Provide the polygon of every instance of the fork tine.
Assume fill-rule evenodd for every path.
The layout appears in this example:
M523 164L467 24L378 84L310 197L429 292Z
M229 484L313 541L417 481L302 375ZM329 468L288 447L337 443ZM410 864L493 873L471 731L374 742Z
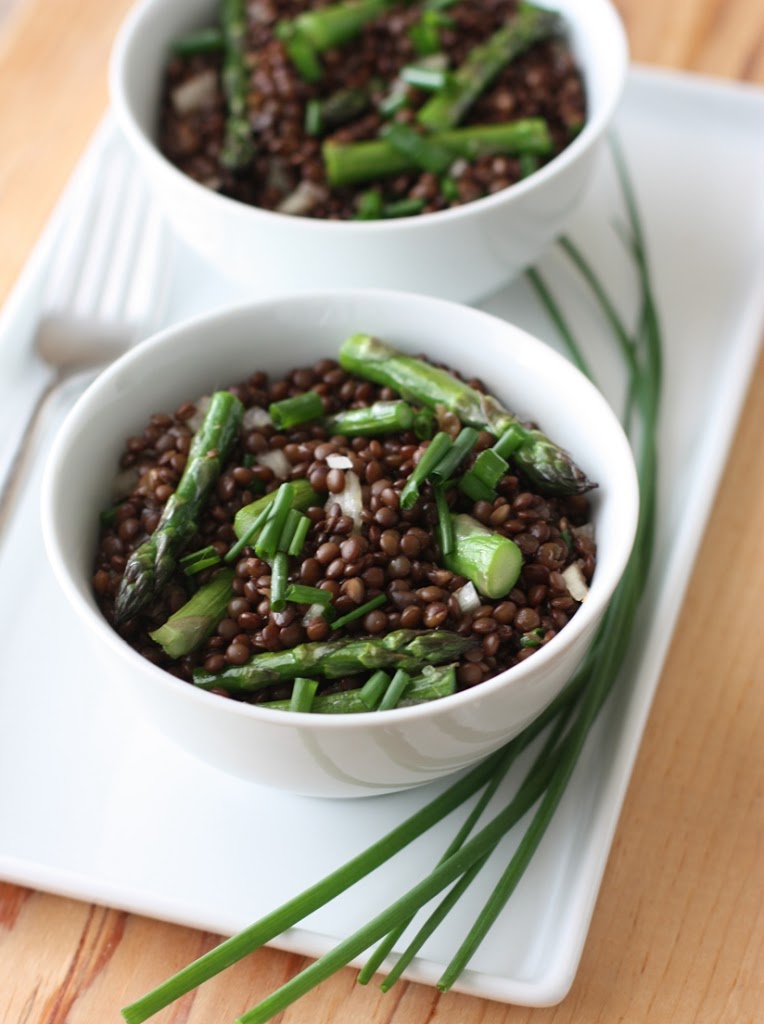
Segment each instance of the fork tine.
M147 217L147 198L142 190L130 185L128 176L127 187L120 198L121 206L121 223L119 233L113 232L111 236L112 241L102 270L103 279L98 311L104 319L133 320L132 311L128 310L128 298L131 280L140 269L143 236Z
M91 317L99 314L103 293L113 255L112 240L122 217L124 200L128 182L128 168L124 161L119 160L116 153L110 153L97 183L97 200L92 215L95 221L90 236L90 244L84 259L75 291L71 298L70 309L73 313L85 313Z

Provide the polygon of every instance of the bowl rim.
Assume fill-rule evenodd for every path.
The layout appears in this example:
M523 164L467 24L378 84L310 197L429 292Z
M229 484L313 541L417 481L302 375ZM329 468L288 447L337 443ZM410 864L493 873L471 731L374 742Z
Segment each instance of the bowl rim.
M113 43L108 66L108 84L111 104L123 133L131 140L144 161L148 162L176 186L206 205L211 204L236 216L288 226L290 230L317 232L339 230L349 237L353 235L391 233L456 222L491 211L510 202L517 202L528 193L540 189L588 152L610 123L624 91L629 64L628 39L621 19L611 0L585 0L589 15L574 22L592 36L592 52L607 52L607 61L613 63L612 87L600 100L592 116L587 116L583 128L561 153L527 177L497 192L448 209L388 220L334 220L295 216L261 208L211 190L188 176L162 154L149 132L144 129L135 115L126 87L127 71L132 52L147 20L169 0L139 0L128 12L120 27ZM532 0L540 6L556 8L555 0ZM578 0L571 0L577 11L585 6ZM568 0L560 0L564 8ZM569 16L566 7L562 16Z
M626 567L636 532L639 503L637 475L631 447L614 411L597 387L565 357L540 338L499 316L447 299L390 289L352 288L301 292L237 302L175 323L146 338L103 371L74 404L57 433L44 468L41 497L41 516L44 545L52 570L69 603L89 631L93 630L121 660L186 701L201 701L214 709L275 727L300 727L328 731L364 728L382 729L427 717L433 721L457 708L475 704L514 684L519 686L564 656L601 616ZM585 395L588 409L596 407L609 422L609 443L615 443L620 450L617 469L624 517L607 566L594 576L589 596L563 630L533 656L466 690L432 702L392 710L381 716L372 711L343 715L318 715L308 712L283 713L255 705L228 699L198 688L146 660L119 635L97 609L88 578L71 573L60 542L56 495L65 484L67 452L71 458L71 442L89 421L92 404L126 368L144 362L156 348L178 344L184 336L202 329L212 333L227 321L254 318L270 307L284 311L287 318L302 304L356 302L366 299L408 306L428 306L443 313L456 310L475 321L501 325L515 348L519 343L539 349L565 370Z

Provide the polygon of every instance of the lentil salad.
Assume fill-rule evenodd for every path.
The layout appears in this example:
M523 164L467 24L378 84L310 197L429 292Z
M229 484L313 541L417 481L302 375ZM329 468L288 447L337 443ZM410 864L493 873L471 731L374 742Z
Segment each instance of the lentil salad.
M321 0L242 0L222 5L220 23L179 41L166 66L159 130L160 149L179 169L207 187L248 204L290 214L335 220L374 219L438 212L503 190L554 158L571 142L586 120L586 99L583 81L557 15L518 0L396 2L392 0L358 0L334 4ZM323 48L324 33L312 31L318 18L366 11L351 34ZM468 77L468 102L445 103L458 89L459 76ZM522 45L511 30L520 22Z
M309 703L360 690L380 668L400 668L411 701L436 678L445 687L421 700L474 686L531 655L563 628L579 607L596 565L596 545L590 525L588 491L593 485L534 425L520 423L491 398L480 381L465 381L452 370L402 356L378 340L359 334L343 343L339 360L327 358L273 380L259 371L227 390L152 416L142 433L127 439L121 458L115 504L103 518L94 567L93 588L105 618L140 654L182 679L242 701L288 706L316 651L317 666ZM199 458L206 472L216 463L163 584L123 615L119 608L132 567L163 532L171 506L184 511L190 468ZM457 559L466 526L469 538L510 556L509 573L473 575L469 561ZM190 643L165 642L174 620L215 589L214 615ZM279 503L296 524L286 542L266 548L264 523L275 521ZM549 463L548 445L561 454L561 469L523 469L523 449L535 445ZM403 380L388 368L407 373L408 394L383 381ZM406 418L385 421L384 410L394 407ZM213 414L217 407L235 410L235 420ZM199 446L212 421L215 428L204 451ZM356 703L324 710L365 710ZM346 658L364 648L358 664ZM420 382L434 386L423 399ZM490 478L476 471L490 463ZM382 661L367 654L385 650ZM475 414L487 421L475 428Z

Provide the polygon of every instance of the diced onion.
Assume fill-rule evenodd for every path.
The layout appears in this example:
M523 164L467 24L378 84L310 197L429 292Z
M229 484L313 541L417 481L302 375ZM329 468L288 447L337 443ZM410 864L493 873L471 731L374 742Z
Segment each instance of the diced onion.
M182 116L211 105L214 101L217 89L217 74L211 70L206 70L185 81L172 90L171 99L174 110L178 115Z
M355 530L360 529L362 524L361 515L363 508L362 489L360 479L353 470L346 470L345 475L345 485L342 491L329 494L326 503L327 508L335 503L339 504L342 514L352 519Z
M353 462L348 456L337 453L331 453L326 458L326 462L329 468L344 469L353 469Z
M469 581L466 584L454 592L454 596L459 606L461 612L465 615L470 614L476 610L482 603L479 595L473 583Z
M302 620L302 625L305 626L309 625L312 621L321 616L322 616L324 609L322 605L318 603L313 603L307 609Z
M194 413L186 420L186 424L191 431L195 433L201 426L204 419L211 400L211 396L205 395L196 401Z
M291 471L291 465L282 449L276 448L257 455L255 461L260 465L269 468L277 479L284 480L288 478Z
M243 428L249 430L271 425L272 420L268 410L261 406L253 406L245 410L242 422Z
M569 593L575 600L581 602L585 600L589 592L589 588L579 563L575 562L562 571L562 575Z
M120 472L114 479L112 486L112 502L118 502L124 499L134 490L138 483L139 479L139 471L137 466L133 466Z
M306 180L300 182L294 190L280 202L276 208L277 212L292 215L303 215L308 213L320 202L326 199L326 193L324 189L312 182Z

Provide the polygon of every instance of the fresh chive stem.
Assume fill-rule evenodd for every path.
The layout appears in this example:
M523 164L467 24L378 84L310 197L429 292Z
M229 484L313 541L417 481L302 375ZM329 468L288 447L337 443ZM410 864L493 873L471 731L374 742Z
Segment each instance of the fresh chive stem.
M450 510L444 490L441 485L435 485L433 489L435 498L437 514L438 542L442 557L449 555L453 550L455 541L453 524Z
M424 450L421 458L415 465L400 494L400 508L409 509L415 504L419 496L419 489L432 471L452 446L452 441L449 435L443 431L438 431Z
M318 686L318 680L302 677L297 677L294 682L289 705L289 710L293 712L310 712Z
M474 447L479 437L479 432L476 428L469 426L463 426L454 441L451 449L446 452L431 472L431 479L436 483L443 483L451 479L458 467Z
M376 670L361 689L359 695L364 704L371 710L377 706L389 687L391 682L391 678L387 673L382 670Z
M382 593L369 600L334 620L331 624L332 629L336 629L341 628L350 623L365 616L368 612L373 610L386 603L387 599L386 594Z
M285 551L277 551L272 560L271 570L270 609L275 612L282 611L286 605L286 592L288 580L288 557Z
M265 504L257 515L252 521L247 529L231 547L223 558L228 563L232 562L237 559L245 547L250 546L255 539L259 534L270 515L272 510L272 503Z
M504 751L500 751L490 756L451 785L442 793L367 848L313 885L248 927L207 952L141 998L120 1011L128 1024L141 1024L160 1010L278 936L355 884L450 814L483 786L490 778Z
M327 590L302 584L289 584L286 591L286 599L291 602L301 604L318 604L325 606L331 603L331 592Z
M293 506L294 494L292 485L288 481L281 484L276 493L276 497L271 506L269 515L265 522L255 543L255 551L259 558L270 561L277 552L281 535L285 525L289 512Z
M393 676L391 681L384 694L377 708L378 711L385 711L394 709L398 704L407 689L411 683L411 678L408 673L401 669L398 669Z

